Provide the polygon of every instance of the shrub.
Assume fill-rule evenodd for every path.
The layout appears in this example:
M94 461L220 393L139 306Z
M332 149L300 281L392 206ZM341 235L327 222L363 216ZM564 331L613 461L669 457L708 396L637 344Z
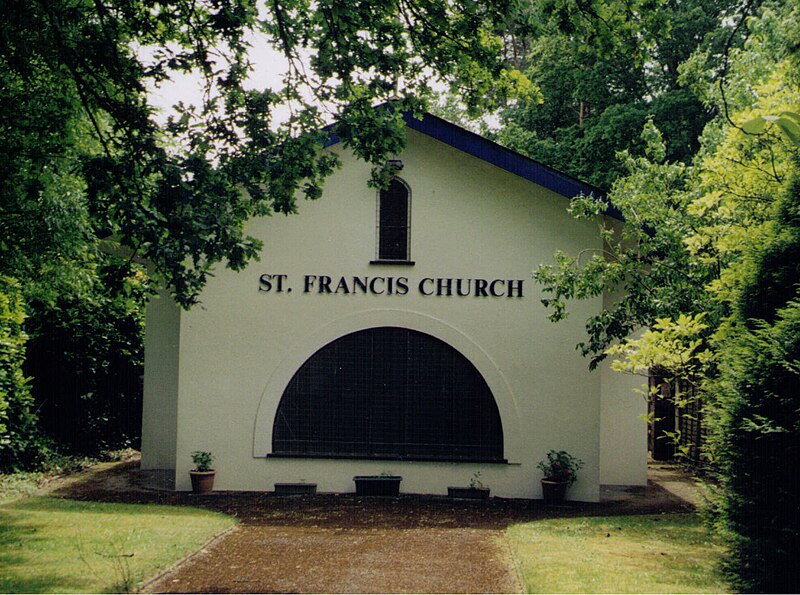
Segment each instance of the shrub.
M194 471L203 472L207 472L212 470L213 457L210 452L202 451L194 451L191 456L195 467Z
M25 357L25 345L28 338L23 329L23 323L26 317L20 286L13 278L0 275L0 473L33 467L41 457L41 448L36 429L36 417L27 379L22 368Z
M70 453L93 454L106 450L138 446L141 424L145 284L125 267L106 266L100 269L100 278L97 284L81 296L65 295L52 306L34 302L27 325L30 335L25 371L32 377L31 391L39 408L40 428L61 447Z
M552 450L547 453L547 459L539 462L537 466L544 474L544 479L551 481L566 482L571 486L577 479L577 471L583 467L583 461L571 455L565 451L558 451Z
M722 492L719 504L719 519L731 542L724 568L735 590L745 592L790 593L800 591L800 578L795 567L800 555L800 452L800 292L798 286L800 267L796 257L800 250L800 183L796 182L782 202L774 241L763 249L755 271L743 292L729 337L720 353L721 374L708 419L716 420L712 425L714 453L719 463Z

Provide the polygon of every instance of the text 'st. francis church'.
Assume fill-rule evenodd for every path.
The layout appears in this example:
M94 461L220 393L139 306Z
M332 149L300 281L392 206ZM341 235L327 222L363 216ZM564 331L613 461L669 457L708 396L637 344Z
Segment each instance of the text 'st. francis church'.
M466 485L477 472L495 496L541 498L539 462L549 450L566 450L586 463L569 495L573 500L598 501L601 484L644 485L646 481L646 402L632 391L642 382L600 366L593 372L575 347L585 336L584 320L600 311L607 296L570 303L570 317L556 325L549 321L530 273L560 250L568 254L603 250L597 222L576 220L567 213L568 199L592 189L578 181L427 113L421 120L406 115L408 142L388 189L369 188L370 166L336 144L343 166L327 180L322 200L302 203L299 215L251 219L247 232L265 241L261 259L239 273L219 267L200 296L201 304L186 313L164 295L150 301L147 311L142 467L175 472L175 489L188 490L192 451L209 451L215 456L216 489L272 491L276 483L314 482L322 492L354 492L354 475L402 475L401 492L446 495L448 486Z

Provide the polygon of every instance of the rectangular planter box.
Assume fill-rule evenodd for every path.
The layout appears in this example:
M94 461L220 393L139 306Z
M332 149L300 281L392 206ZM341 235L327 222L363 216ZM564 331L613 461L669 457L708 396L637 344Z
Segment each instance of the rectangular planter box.
M400 483L402 480L402 476L355 476L353 479L356 486L356 495L361 496L398 496Z
M275 483L275 495L308 495L316 493L317 485L316 483Z
M489 498L490 492L490 488L457 487L448 487L448 496L452 498L471 499L485 500Z

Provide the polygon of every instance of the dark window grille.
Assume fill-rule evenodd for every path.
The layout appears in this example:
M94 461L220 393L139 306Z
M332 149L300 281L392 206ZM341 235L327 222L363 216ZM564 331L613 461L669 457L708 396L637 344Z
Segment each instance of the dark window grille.
M500 415L491 391L480 373L463 355L447 344L427 334L397 327L381 327L352 333L325 346L309 358L292 378L281 399L273 427L273 455L495 462L503 462L503 436Z
M378 260L408 260L409 256L408 246L409 242L409 192L404 183L397 179L392 179L388 188L380 191L378 226Z

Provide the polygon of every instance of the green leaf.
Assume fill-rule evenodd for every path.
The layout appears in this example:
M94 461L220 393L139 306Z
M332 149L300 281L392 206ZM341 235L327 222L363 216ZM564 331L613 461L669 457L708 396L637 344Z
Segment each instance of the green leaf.
M741 124L742 130L749 134L759 134L763 133L766 125L767 121L764 117L759 116Z
M784 116L781 116L777 121L777 125L788 139L797 146L800 147L800 124L794 120Z

